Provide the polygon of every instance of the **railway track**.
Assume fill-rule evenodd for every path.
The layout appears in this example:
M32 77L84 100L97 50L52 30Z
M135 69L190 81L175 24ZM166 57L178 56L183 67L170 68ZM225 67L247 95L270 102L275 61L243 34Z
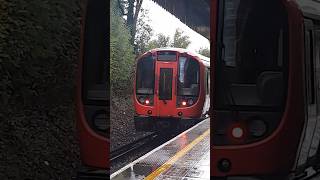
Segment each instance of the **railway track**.
M110 153L110 162L112 163L117 161L117 160L121 159L131 153L135 151L136 151L142 147L143 147L148 144L148 143L153 142L154 139L158 138L158 135L155 133L153 133L144 137L134 141L115 150L111 152Z
M142 138L130 143L110 152L110 162L111 166L110 170L112 174L114 172L117 170L128 163L140 157L155 148L166 142L171 139L178 134L176 134L176 133L168 135L163 136L156 133L152 133L152 134L146 136Z

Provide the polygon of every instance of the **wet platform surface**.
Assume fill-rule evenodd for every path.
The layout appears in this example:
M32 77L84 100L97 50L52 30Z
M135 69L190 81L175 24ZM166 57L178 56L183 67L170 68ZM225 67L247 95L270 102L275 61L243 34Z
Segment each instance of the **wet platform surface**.
M111 175L111 179L116 180L131 179L129 180L152 179L164 179L176 180L180 179L187 180L199 180L210 179L210 123L210 119L206 119L195 126L179 135L162 145L124 167L112 174Z

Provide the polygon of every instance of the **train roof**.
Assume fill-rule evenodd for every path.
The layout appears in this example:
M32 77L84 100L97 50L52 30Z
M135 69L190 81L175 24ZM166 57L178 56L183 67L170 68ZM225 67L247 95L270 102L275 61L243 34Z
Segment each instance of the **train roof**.
M156 48L148 51L148 52L163 51L176 51L180 53L186 53L192 56L199 57L197 58L201 59L205 66L209 67L210 65L210 58L207 57L193 51L187 50L188 49L179 48L169 47L166 47L162 48Z
M301 10L304 16L320 20L320 0L296 0L296 2Z

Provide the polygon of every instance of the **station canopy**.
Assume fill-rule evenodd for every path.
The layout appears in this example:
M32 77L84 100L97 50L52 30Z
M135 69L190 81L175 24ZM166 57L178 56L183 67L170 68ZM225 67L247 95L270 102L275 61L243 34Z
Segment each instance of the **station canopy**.
M210 35L210 0L152 0L155 2L170 13L172 14L182 22L195 31L208 39L209 39Z

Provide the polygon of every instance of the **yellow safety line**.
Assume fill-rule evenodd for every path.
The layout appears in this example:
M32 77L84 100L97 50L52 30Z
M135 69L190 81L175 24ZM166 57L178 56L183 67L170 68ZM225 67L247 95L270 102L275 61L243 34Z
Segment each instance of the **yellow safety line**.
M145 180L152 180L154 179L163 172L167 170L178 160L188 152L196 145L201 141L207 136L210 134L210 128L203 133L203 134L198 137L185 147L181 150L178 152L166 162L161 166L146 177Z

